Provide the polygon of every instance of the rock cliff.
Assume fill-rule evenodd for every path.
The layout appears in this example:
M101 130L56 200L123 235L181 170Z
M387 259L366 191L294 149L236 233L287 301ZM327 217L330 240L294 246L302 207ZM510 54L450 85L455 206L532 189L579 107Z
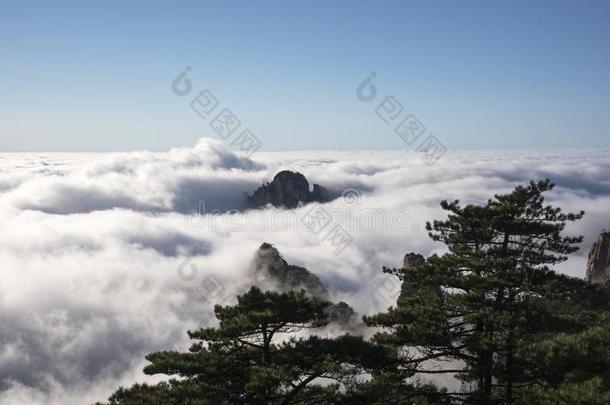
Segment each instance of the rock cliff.
M425 263L425 258L421 254L410 252L405 255L403 259L403 270L408 271L413 268L421 265ZM399 300L404 298L409 295L415 292L415 288L407 282L403 281L401 285L401 291L399 296Z
M250 268L251 273L255 281L256 285L264 289L278 290L283 291L295 289L302 289L313 296L325 300L329 299L328 291L326 287L317 276L306 269L302 267L288 264L282 257L277 249L268 243L263 243L256 252L252 261ZM330 322L333 322L344 325L352 324L357 321L355 311L347 304L343 302L329 305L327 312Z
M251 264L251 274L255 277L256 284L264 288L284 290L303 289L314 296L323 299L328 299L328 294L327 289L318 277L303 267L288 264L282 257L277 249L268 243L263 243L256 252Z
M586 272L586 280L592 283L607 283L610 279L610 232L601 232L593 244L589 253Z
M271 182L263 185L256 190L252 195L248 197L248 205L252 208L259 208L269 204L278 207L291 209L312 202L324 202L329 201L329 193L324 187L317 184L313 184L313 190L310 192L309 183L303 174L285 170L276 174Z

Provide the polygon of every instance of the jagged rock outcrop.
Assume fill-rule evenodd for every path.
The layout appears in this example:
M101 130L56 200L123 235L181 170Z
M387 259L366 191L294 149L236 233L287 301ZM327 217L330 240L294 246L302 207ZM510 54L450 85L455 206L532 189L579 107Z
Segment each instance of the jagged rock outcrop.
M403 270L408 271L413 268L424 264L426 259L423 255L414 252L410 252L405 255L403 259ZM401 290L398 300L402 299L414 293L416 289L406 281L403 281L401 285Z
M329 296L327 288L316 275L302 267L288 264L282 257L277 249L268 243L263 243L256 252L251 264L251 272L255 280L256 285L264 289L277 289L283 291L295 289L303 289L311 295L321 299L328 300ZM331 304L326 310L329 317L329 321L344 325L352 324L356 318L356 312L347 304L343 302L335 303Z
M343 325L354 323L357 319L356 313L351 306L344 302L340 302L336 304L332 304L326 308L326 313L328 316L329 321Z
M610 281L610 231L601 232L593 244L589 253L586 272L586 280L592 283L598 283L603 284Z
M425 259L423 255L417 253L411 252L405 255L403 259L403 267L406 271L413 267L419 266L425 263Z
M310 192L309 183L303 174L296 172L285 170L276 174L271 182L259 187L252 195L248 197L248 205L252 208L259 208L269 204L275 207L279 207L291 209L312 202L326 202L330 200L328 191L324 187L317 184L313 184L313 190Z
M277 249L268 243L263 243L256 252L251 265L251 271L255 279L257 284L264 288L271 288L283 290L299 289L303 289L315 296L323 299L327 299L328 295L327 289L318 277L303 267L288 264L282 257Z

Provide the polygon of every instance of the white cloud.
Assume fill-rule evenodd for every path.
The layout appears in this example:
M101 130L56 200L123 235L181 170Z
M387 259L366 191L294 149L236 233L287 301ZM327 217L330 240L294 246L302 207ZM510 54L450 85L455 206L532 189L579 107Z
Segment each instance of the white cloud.
M505 191L531 178L551 177L558 185L548 200L570 211L587 210L585 219L568 230L585 235L584 249L559 268L573 276L583 276L585 256L593 237L605 226L610 227L610 151L574 151L452 152L434 165L428 166L419 154L408 152L307 152L259 153L249 160L226 150L221 143L202 139L194 148L174 149L167 153L138 152L121 154L0 154L0 271L3 277L0 286L0 367L0 404L32 403L73 404L105 399L119 385L150 378L142 375L143 355L154 350L185 346L187 329L213 323L212 304L220 299L232 300L234 294L247 286L248 264L256 248L265 241L275 244L288 262L306 267L327 283L335 299L350 302L359 312L374 312L388 306L395 291L372 271L382 266L400 266L404 253L414 251L428 255L443 248L426 237L424 221L444 216L438 201L458 198L465 202L483 202L494 193ZM302 171L310 181L329 187L338 196L345 187L363 192L356 205L348 206L340 198L323 206L332 216L332 224L344 223L354 241L340 254L334 255L332 244L309 231L300 220L312 206L289 212L272 209L190 218L183 215L204 200L206 211L244 208L244 196L269 179L276 168ZM202 296L201 283L211 278L221 284L210 297ZM193 263L198 268L193 281L178 277L179 266L189 272ZM377 214L380 222L352 226Z

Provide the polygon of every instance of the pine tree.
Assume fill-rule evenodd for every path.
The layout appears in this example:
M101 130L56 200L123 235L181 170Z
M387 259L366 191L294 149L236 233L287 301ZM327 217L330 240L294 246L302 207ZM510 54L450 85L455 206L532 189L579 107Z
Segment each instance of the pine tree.
M524 394L524 402L529 403L572 405L590 405L610 403L610 316L599 324L581 332L572 334L561 333L540 342L534 343L523 348L523 356L531 366L529 371L531 380L537 382L529 387Z
M236 306L215 306L215 312L220 324L217 328L206 328L188 333L195 342L187 353L172 351L152 353L146 359L152 363L144 368L145 374L164 374L174 376L172 380L153 386L144 384L117 391L110 399L110 404L283 404L306 403L329 404L338 402L342 395L356 390L361 378L369 373L395 370L397 356L393 349L366 342L360 337L346 335L335 338L324 338L313 335L297 338L296 333L326 325L328 321L325 310L329 303L296 291L282 293L266 291L253 287L239 298Z
M563 213L561 209L544 204L543 193L554 188L549 179L517 187L512 193L497 195L484 205L460 205L459 201L441 202L442 208L449 212L448 219L426 224L432 239L443 243L448 247L448 253L430 258L422 265L409 270L389 269L384 270L398 276L409 286L410 294L400 298L396 306L381 314L364 318L369 325L386 328L374 337L375 342L409 349L403 357L403 367L422 374L452 374L463 382L463 390L444 393L452 401L484 404L499 403L517 403L522 400L522 392L531 386L530 362L523 354L523 348L534 342L550 337L559 332L580 332L599 317L598 304L582 294L587 288L582 281L556 274L549 267L566 260L568 254L575 252L582 237L566 237L561 234L567 223L581 218L584 213ZM439 367L430 367L432 361L439 363Z

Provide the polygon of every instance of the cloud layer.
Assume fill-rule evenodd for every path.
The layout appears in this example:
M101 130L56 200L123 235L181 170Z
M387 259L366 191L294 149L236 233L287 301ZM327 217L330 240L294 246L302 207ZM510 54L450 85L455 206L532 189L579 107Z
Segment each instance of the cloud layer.
M425 236L424 221L442 217L439 200L458 198L465 202L483 202L495 193L506 191L528 179L549 177L558 184L547 200L567 210L586 210L585 220L571 226L568 232L586 235L582 250L557 269L570 275L583 276L587 250L596 234L610 223L610 151L523 151L451 152L431 167L415 152L303 152L257 153L251 160L233 153L219 143L205 138L192 148L174 149L166 153L139 152L115 154L0 154L0 397L1 405L27 403L74 404L105 399L118 385L151 379L140 372L145 354L155 350L187 347L185 330L213 323L212 305L220 300L229 303L248 283L248 266L256 248L264 241L273 243L290 263L306 267L328 284L334 299L348 302L361 314L385 309L395 297L397 286L377 272L381 266L399 266L405 252L414 251L427 255L443 249ZM306 206L290 212L276 210L244 211L244 197L282 168L302 171L311 183L319 183L339 194L350 189L350 197L319 206ZM316 234L307 224L313 208L323 208L330 218L328 227ZM340 224L351 241L339 254L327 231Z

